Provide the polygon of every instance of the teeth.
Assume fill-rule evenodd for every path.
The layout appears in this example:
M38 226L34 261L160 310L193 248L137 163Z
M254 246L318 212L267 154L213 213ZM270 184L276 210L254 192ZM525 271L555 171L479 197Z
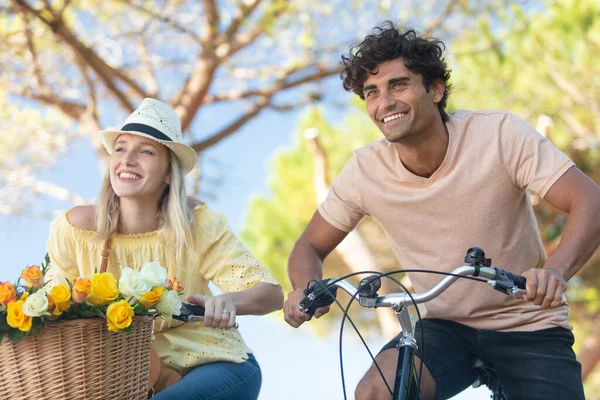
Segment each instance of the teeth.
M384 118L383 121L385 123L389 122L390 121L404 117L407 114L405 113L398 113L400 114L395 114Z
M136 180L140 179L141 178L137 175L129 173L120 173L119 176L120 178Z

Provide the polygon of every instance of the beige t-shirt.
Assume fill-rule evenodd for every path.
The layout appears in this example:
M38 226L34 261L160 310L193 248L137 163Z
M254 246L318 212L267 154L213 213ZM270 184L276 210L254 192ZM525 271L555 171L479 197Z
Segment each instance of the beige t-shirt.
M403 165L394 146L385 140L377 141L355 151L332 186L327 198L318 209L325 220L342 231L351 232L365 215L371 215L381 224L403 269L428 269L448 272L464 264L466 249L480 246L492 260L492 266L520 274L533 267L542 267L546 259L534 214L526 188L544 198L549 189L574 163L527 123L506 111L455 111L447 124L449 142L446 155L438 170L429 178L419 177L409 172ZM479 329L506 331L530 331L559 326L572 330L568 320L569 308L564 297L562 306L543 310L538 306L503 294L482 283L460 279L438 297L426 304L427 317L452 320ZM430 289L442 277L433 274L411 273L410 278L417 292Z

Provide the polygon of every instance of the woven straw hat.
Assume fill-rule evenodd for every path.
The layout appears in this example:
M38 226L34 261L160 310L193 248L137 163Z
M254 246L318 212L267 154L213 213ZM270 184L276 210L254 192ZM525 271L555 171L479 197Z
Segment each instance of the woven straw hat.
M101 141L109 154L112 154L114 147L114 143L118 136L125 133L132 134L148 138L156 141L168 147L178 158L185 173L190 172L197 164L198 160L198 156L195 150L188 145L182 142L182 135L180 118L175 111L166 104L155 99L147 98L142 101L140 106L128 117L121 128L117 130L105 130L100 132Z

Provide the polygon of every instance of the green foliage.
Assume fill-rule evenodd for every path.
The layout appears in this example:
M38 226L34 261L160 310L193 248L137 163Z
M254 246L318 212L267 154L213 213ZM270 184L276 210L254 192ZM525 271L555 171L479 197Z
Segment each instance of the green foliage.
M243 240L260 260L267 265L286 289L290 288L287 276L287 259L294 244L317 208L316 196L313 184L313 157L302 134L307 129L314 128L318 129L320 142L328 156L328 165L327 174L330 181L335 178L356 147L363 145L379 137L379 134L363 112L349 115L339 127L335 127L328 123L321 110L314 108L307 112L301 121L292 147L278 152L273 158L270 165L271 175L268 182L269 195L257 195L251 200L242 233Z

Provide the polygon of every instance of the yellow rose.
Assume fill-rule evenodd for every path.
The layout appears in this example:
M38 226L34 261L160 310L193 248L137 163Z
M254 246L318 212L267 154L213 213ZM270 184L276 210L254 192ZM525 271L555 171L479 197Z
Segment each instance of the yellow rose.
M115 332L126 328L130 326L134 315L134 311L132 307L124 300L119 301L110 304L107 309L106 314L108 325L108 329Z
M24 301L28 298L29 294L29 292L23 292L21 295L20 299L18 300L22 300Z
M160 299L165 289L161 287L156 287L150 291L140 294L138 298L138 302L146 308L148 308L156 304Z
M43 277L42 272L39 266L34 265L24 269L21 273L20 277L25 280L28 287L33 288L41 288L43 285Z
M7 322L10 327L17 328L23 332L27 332L31 329L32 323L32 317L27 316L23 312L23 307L24 301L22 300L9 303L7 307Z
M7 306L8 304L17 300L17 297L16 292L10 282L0 282L0 305Z
M76 303L80 303L84 302L87 298L92 288L92 284L90 280L86 278L77 278L73 284L72 297Z
M55 315L60 315L70 307L70 303L71 295L70 290L68 286L64 284L60 284L55 286L51 289L50 296L55 306L53 313Z
M97 306L105 305L116 299L119 295L119 291L117 285L117 281L113 275L109 273L102 273L94 275L91 281L91 290L88 297L89 302Z

